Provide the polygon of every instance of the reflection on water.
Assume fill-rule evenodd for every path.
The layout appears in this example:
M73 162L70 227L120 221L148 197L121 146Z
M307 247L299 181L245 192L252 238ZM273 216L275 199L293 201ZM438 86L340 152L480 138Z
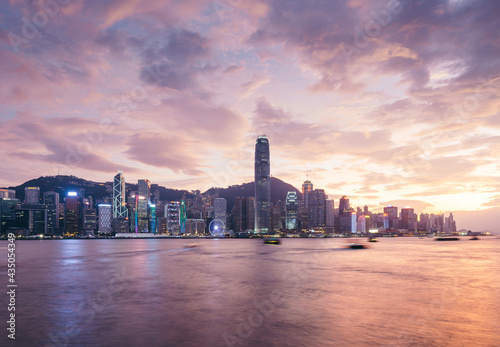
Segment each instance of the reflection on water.
M138 346L375 346L498 346L500 314L499 239L438 243L429 239L386 238L364 250L343 249L344 241L336 239L284 239L281 245L265 245L259 240L199 240L199 247L185 248L185 240L95 240L17 241L17 344L29 346ZM0 339L3 345L6 339L5 333ZM0 271L7 273L3 264Z

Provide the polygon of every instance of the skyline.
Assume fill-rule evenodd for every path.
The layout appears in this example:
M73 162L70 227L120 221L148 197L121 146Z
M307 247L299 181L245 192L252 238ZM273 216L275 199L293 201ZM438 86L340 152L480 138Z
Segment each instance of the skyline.
M152 2L114 1L104 4L74 1L42 10L40 6L19 2L2 5L0 69L6 83L0 86L0 125L7 130L1 140L0 186L17 185L34 177L60 174L100 181L122 169L130 182L146 177L156 183L176 189L206 189L253 181L253 144L258 134L266 134L272 146L271 174L299 188L306 177L336 200L345 193L354 204L379 209L386 205L409 205L422 212L481 210L500 206L498 165L500 132L498 83L500 74L499 4L492 1L400 1L374 1L368 4L355 0L331 3L324 1L212 1L193 0L160 4ZM24 17L38 33L30 37Z

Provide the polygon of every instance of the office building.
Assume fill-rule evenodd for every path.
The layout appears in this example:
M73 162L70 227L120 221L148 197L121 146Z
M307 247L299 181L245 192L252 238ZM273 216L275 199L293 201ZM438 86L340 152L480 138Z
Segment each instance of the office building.
M0 189L0 199L15 199L15 194L16 196L15 190L4 189Z
M227 211L227 202L225 198L215 198L213 202L214 210L214 219L218 219L222 221L226 227L227 224L227 215L226 217Z
M65 223L64 227L65 233L72 234L78 234L80 229L80 203L79 198L77 192L69 191L65 199Z
M40 188L38 187L25 187L25 197L24 202L25 204L34 205L40 204Z
M148 232L149 226L149 210L148 208L150 204L150 181L146 179L139 179L138 182L138 192L139 196L137 210L136 209L137 219L137 228L139 232Z
M44 193L43 203L46 207L47 211L47 232L53 235L59 232L60 226L60 208L59 193L53 191L49 191Z
M309 204L309 193L313 191L313 185L311 181L307 179L302 185L302 198L304 202L304 206L307 208Z
M112 208L113 218L128 218L128 211L126 207L126 199L125 195L126 193L125 184L125 180L123 174L120 169L115 177L114 175L113 186L113 197Z
M258 233L267 233L270 229L271 218L270 213L270 204L271 200L270 191L270 158L269 141L266 135L259 135L256 141L255 150L255 231Z
M98 231L99 233L108 234L112 232L113 231L112 224L112 205L108 204L99 204L98 207Z
M298 197L296 191L288 191L286 196L285 205L285 229L290 230L294 230L298 228L298 208L299 210L298 201Z

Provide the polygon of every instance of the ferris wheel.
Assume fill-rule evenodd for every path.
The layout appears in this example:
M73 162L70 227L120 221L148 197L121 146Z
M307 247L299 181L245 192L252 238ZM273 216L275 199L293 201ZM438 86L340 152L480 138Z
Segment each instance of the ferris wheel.
M211 221L209 225L209 230L212 236L217 237L224 237L225 231L225 226L222 220L218 219L215 219Z

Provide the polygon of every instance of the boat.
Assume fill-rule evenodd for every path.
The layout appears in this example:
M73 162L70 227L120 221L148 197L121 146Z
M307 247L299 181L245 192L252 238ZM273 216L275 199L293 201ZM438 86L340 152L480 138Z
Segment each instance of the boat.
M456 237L436 237L435 240L438 241L457 241L461 239L457 237Z
M184 248L194 248L199 247L199 244L195 243L190 243L188 244L184 244Z
M349 243L351 244L347 244L347 248L354 249L363 249L367 248L366 246L360 243Z
M378 239L376 238L371 238L367 241L370 242L378 242Z
M474 237L470 238L470 240L481 240L476 236L472 236Z
M280 239L275 237L271 237L269 238L264 238L264 243L267 244L272 244L279 245L280 243Z

